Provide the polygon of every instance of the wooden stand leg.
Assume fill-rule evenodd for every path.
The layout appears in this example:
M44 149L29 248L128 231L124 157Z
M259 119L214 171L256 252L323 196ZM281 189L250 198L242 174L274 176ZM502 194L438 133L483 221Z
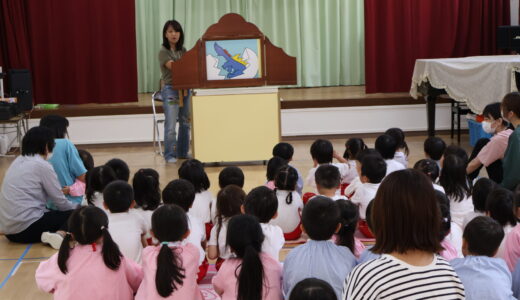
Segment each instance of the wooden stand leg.
M436 101L436 97L432 96L428 96L426 97L427 107L427 116L428 132L428 136L431 137L435 136L435 119Z

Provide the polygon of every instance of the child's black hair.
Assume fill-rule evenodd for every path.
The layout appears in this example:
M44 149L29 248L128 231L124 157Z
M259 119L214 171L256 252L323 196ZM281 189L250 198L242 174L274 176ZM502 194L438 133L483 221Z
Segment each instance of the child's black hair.
M315 160L320 164L331 163L333 158L333 147L332 143L328 140L320 139L317 140L312 143L310 150L311 157Z
M376 139L375 144L375 148L381 155L385 160L388 159L393 159L397 150L398 146L396 141L392 136L386 134L382 135L381 135Z
M443 156L444 154L444 157L451 155L454 155L458 157L463 161L466 166L468 162L468 155L466 151L462 148L458 146L454 145L449 145L445 150Z
M432 159L421 159L414 165L414 169L420 171L425 174L431 179L433 183L435 183L439 176L440 171L439 167L436 162Z
M445 190L447 196L452 198L455 201L459 202L461 201L471 194L471 189L466 170L466 164L463 159L456 155L451 154L444 157L443 168L440 177L439 182Z
M345 146L345 151L343 155L344 158L350 160L355 160L357 155L362 151L368 149L362 138L351 138L346 141Z
M287 204L291 204L293 199L292 198L292 193L296 188L297 183L298 179L298 175L297 171L292 166L286 165L279 170L275 178L275 194L277 190L281 190L290 191L287 195L285 200Z
M219 186L221 189L231 184L236 185L242 188L243 188L244 184L244 174L241 168L234 166L228 166L223 169L219 174Z
M108 166L105 165L96 167L87 172L86 196L87 202L91 205L93 205L93 197L95 192L99 192L102 193L106 186L117 179L116 175L112 168Z
M270 159L267 164L266 175L267 181L272 181L274 180L279 169L287 165L287 161L284 159L280 157L275 156Z
M272 155L280 157L286 160L286 161L290 161L292 158L294 154L294 149L292 145L288 143L282 142L281 142L274 146L274 147L272 151Z
M94 167L94 161L92 156L90 152L86 151L87 150L78 149L78 153L80 157L87 172L93 169Z
M441 138L437 137L429 137L424 141L424 145L423 148L425 153L432 159L436 161L439 161L444 153L444 152L446 148L446 144Z
M108 218L105 212L99 208L94 206L85 206L77 209L71 214L68 220L68 227L69 233L66 234L58 252L58 267L63 274L68 273L67 262L70 256L71 244L73 241L81 245L87 245L95 243L98 239L102 238L102 246L101 250L104 263L110 270L118 270L121 262L122 255L117 245L113 240L108 230Z
M228 224L227 233L227 239L226 243L238 258L242 260L240 270L234 271L237 278L237 300L261 300L264 286L264 268L260 256L264 235L261 227L258 221L255 217L247 215L238 215L231 218Z
M163 189L162 194L163 202L166 204L175 204L179 206L188 212L192 205L195 199L195 190L193 186L189 181L182 179L177 179L168 183L166 187Z
M326 165L321 165L316 169L315 176L315 180L316 184L326 189L331 189L340 187L341 181L341 175L338 168L331 164L324 164Z
M153 169L146 168L148 169L140 169L134 174L133 181L134 199L137 205L144 210L155 210L159 206L161 199L161 193L159 183L159 176L158 172Z
M245 213L252 215L258 218L260 223L267 223L276 215L278 208L278 200L275 192L267 187L263 186L259 186L251 190L247 195L243 204Z
M441 241L450 233L451 227L450 201L449 200L445 194L446 193L440 192L442 191L435 190L435 195L438 202L442 220L441 221L440 239Z
M46 115L46 116L41 117L39 125L48 128L52 130L54 134L54 138L58 139L62 139L66 137L67 133L67 129L69 125L69 121L64 117L60 115Z
M244 203L246 195L244 191L239 186L233 185L229 185L222 189L221 189L217 195L216 204L216 225L217 239L217 248L219 248L219 238L222 226L225 219L228 219L236 215L241 214L241 207Z
M374 155L366 155L361 162L361 175L367 177L370 183L379 183L383 180L386 175L387 167L386 163L382 157Z
M130 175L130 171L128 166L126 162L121 159L117 158L114 158L110 160L104 165L110 166L114 171L118 179L121 180L128 182Z
M373 199L372 199L367 206L365 214L366 220L367 225L371 232L374 232L373 223L371 217L372 213L371 213L374 202Z
M168 244L172 242L182 241L188 230L188 219L185 211L177 205L165 204L153 212L152 217L152 230L156 239L161 242L160 251L157 257L157 267L155 279L155 283L158 294L163 297L168 297L183 284L185 277L185 269L179 256L174 249L171 249Z
M306 278L295 285L290 294L289 300L338 300L334 290L330 284L323 280L315 278Z
M210 182L203 165L199 160L193 159L188 160L184 161L178 171L179 178L184 179L189 181L193 184L196 193L200 193L209 189L210 187Z
M337 234L338 239L336 240L336 244L349 248L354 255L355 251L355 243L354 234L356 230L359 219L359 209L357 205L348 200L337 200L336 202L340 212L340 217L341 227Z
M498 187L491 191L487 198L486 203L486 210L489 214L489 216L498 222L502 226L509 225L513 227L517 225L517 219L514 210L514 193L507 189Z
M405 155L408 156L410 152L407 144L405 140L405 134L403 130L399 128L390 128L384 133L393 137L397 144L397 149L404 149L405 151Z
M364 157L370 155L377 156L382 158L381 154L376 150L374 149L370 149L368 148L360 152L356 155L355 160L361 163Z
M320 241L321 240L328 240L332 237L340 223L340 214L337 203L329 198L322 196L315 196L305 205L302 214L302 224L306 232L311 239Z
M467 244L470 254L484 256L493 257L497 251L505 235L503 228L497 221L489 217L483 216L478 216L469 222L466 226L463 233L463 237Z
M116 213L127 212L131 207L134 197L132 186L126 182L122 180L115 180L106 186L103 192L103 196L104 202L111 213Z
M491 192L496 187L496 183L490 179L482 177L483 178L478 179L474 185L472 191L472 199L474 207L474 210L480 212L484 213L486 210L486 201L488 196Z

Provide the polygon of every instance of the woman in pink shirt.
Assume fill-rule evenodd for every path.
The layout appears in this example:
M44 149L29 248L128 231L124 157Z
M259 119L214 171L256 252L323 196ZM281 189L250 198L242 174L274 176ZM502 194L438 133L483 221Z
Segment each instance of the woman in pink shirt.
M99 208L91 206L77 209L71 215L68 222L70 233L66 234L59 252L46 261L40 263L35 275L38 287L43 291L54 294L54 299L69 299L84 300L98 299L131 300L140 285L143 275L141 267L132 261L125 259L112 239L108 230L108 216Z
M489 139L485 138L481 139L477 142L469 159L469 163L467 167L467 175L473 180L478 176L481 168L485 166L490 179L498 183L502 182L503 173L502 162L508 143L509 137L513 131L508 128L508 122L503 119L501 115L501 104L498 102L490 104L485 107L483 112L484 120L482 123L482 127L485 132L494 135Z
M155 210L152 216L152 234L160 242L160 246L150 246L145 248L142 256L144 277L135 299L184 299L203 300L202 294L197 284L197 275L199 267L199 249L194 245L183 241L190 233L188 226L188 219L184 210L179 206L171 204L166 204Z
M227 244L236 255L238 257L225 260L216 276L212 279L212 283L215 290L220 296L222 300L279 300L283 299L281 290L282 268L279 262L267 254L261 252L262 245L264 238L261 226L255 217L248 215L239 215L231 218L228 224L227 239Z

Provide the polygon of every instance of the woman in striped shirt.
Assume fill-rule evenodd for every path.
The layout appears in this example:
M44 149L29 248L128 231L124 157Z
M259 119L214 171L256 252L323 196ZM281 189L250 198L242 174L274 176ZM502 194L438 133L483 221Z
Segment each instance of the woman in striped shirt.
M431 182L425 175L415 170L408 169L395 172L387 176L380 186L373 205L372 218L376 243L371 251L382 256L376 259L357 266L348 276L344 286L343 299L464 299L464 288L459 278L447 261L437 255L442 249L439 238L440 222L440 213Z

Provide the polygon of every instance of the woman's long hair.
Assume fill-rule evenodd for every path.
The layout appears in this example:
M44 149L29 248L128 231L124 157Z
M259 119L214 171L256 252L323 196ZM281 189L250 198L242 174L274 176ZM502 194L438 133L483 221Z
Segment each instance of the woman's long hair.
M176 48L175 50L179 51L183 50L184 36L183 30L181 25L178 21L174 20L169 20L164 23L162 34L163 40L162 44L166 49L171 50L170 48L170 44L168 40L165 36L166 33L169 27L171 26L175 31L180 33L180 35L179 39L176 44Z

